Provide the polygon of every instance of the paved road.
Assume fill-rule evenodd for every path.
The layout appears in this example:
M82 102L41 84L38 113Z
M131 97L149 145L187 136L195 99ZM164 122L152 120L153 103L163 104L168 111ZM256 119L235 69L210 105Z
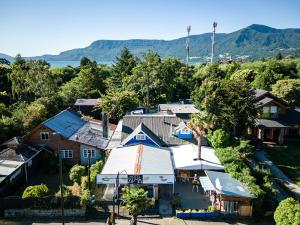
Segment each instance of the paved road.
M172 218L154 219L142 219L138 220L138 225L275 225L275 223L268 221L257 222L253 221L225 221L227 222L221 221L207 221L187 220L183 220L171 217ZM61 223L48 221L42 222L20 221L5 221L0 219L0 224L3 225L41 225L46 224L57 225L61 225ZM71 225L105 225L105 221L83 221L79 222L67 222L64 224ZM116 221L116 225L129 225L129 220L123 219L122 220L118 220Z
M257 159L265 165L265 166L269 168L274 176L282 181L286 187L298 197L299 200L300 198L300 187L298 186L288 177L270 160L266 157L267 153L263 151L257 151L255 155Z

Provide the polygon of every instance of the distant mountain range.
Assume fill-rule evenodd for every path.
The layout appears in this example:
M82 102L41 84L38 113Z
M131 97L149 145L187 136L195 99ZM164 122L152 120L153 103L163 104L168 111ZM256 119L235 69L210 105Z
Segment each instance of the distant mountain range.
M280 52L285 55L288 54L295 54L300 55L300 29L277 29L262 25L254 24L247 27L231 33L217 33L215 48L216 57L222 58L231 56L232 58L257 59L264 57L274 56L276 53ZM109 61L113 61L120 54L121 50L125 47L129 48L135 55L140 56L149 49L157 53L162 57L177 57L181 59L185 59L185 47L186 37L172 40L149 40L143 39L121 40L100 40L93 42L89 47L74 49L62 52L58 55L48 55L29 57L33 59L43 59L49 61L78 61L81 57L85 56L98 62ZM211 49L211 33L205 33L203 34L190 36L190 55L192 60L199 61L206 61L210 55ZM12 57L0 53L0 57L4 57L11 61Z

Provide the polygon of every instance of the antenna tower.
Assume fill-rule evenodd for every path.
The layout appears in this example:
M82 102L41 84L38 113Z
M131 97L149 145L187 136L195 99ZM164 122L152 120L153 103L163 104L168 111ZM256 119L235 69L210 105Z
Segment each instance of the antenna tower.
M187 27L187 31L186 46L186 64L188 68L189 62L189 52L190 48L189 47L189 37L191 29L191 27L189 24Z
M214 59L214 54L215 40L215 35L217 24L217 22L213 22L213 26L212 39L212 46L211 59L211 63L213 63Z

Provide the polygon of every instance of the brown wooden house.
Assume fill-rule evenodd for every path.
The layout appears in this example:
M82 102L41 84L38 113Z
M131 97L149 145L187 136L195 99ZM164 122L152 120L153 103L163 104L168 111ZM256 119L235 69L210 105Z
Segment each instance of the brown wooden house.
M60 156L71 163L76 163L87 164L89 156L90 154L90 162L93 163L100 159L104 158L105 154L105 150L114 131L115 127L108 125L108 120L105 122L94 120L88 120L83 118L77 113L71 109L67 109L42 123L36 127L29 133L25 137L25 141L30 144L36 146L47 146L57 157L60 152Z
M256 99L256 107L259 111L259 115L256 122L256 128L249 132L264 141L270 141L275 142L281 144L288 140L295 139L300 139L300 108L294 108L290 107L288 103L267 91L263 90L255 89Z

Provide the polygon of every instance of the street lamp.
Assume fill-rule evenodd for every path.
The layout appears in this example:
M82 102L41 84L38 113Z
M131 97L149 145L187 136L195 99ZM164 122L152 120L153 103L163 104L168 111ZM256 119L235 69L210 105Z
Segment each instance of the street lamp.
M120 207L119 198L119 188L118 190L119 184L119 175L124 173L127 174L127 172L128 171L124 170L120 172L118 171L116 179L115 187L116 186L113 197L113 222L115 225L115 217L114 219L115 212L115 200L117 200L118 208L118 212L117 214L119 218L119 205Z
M63 189L63 185L62 168L62 157L60 151L59 145L60 133L58 132L53 132L53 135L58 137L57 146L59 161L59 174L60 186L60 190L61 206L61 215L62 223L63 225L65 224L64 221L64 202Z

